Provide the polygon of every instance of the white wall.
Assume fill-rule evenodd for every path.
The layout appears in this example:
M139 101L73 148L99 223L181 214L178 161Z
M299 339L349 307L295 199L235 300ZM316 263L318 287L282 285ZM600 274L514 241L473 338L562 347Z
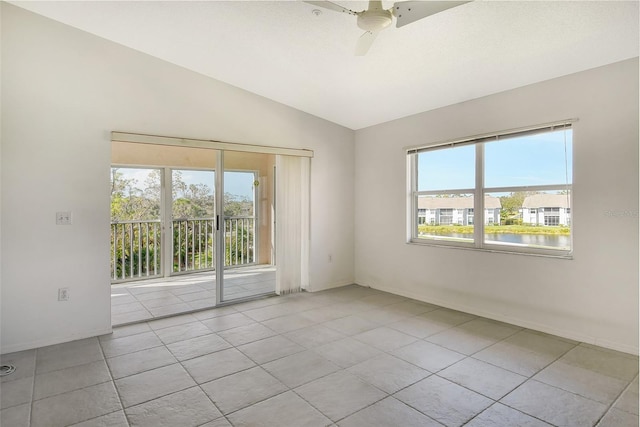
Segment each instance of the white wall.
M362 284L500 320L632 353L638 353L638 144L638 61L630 60L405 118L365 129L356 132L356 282ZM568 260L412 245L406 244L406 158L402 148L560 120L578 117L574 127L574 182L573 191L574 260ZM609 216L609 210L631 216ZM377 214L370 215L373 206Z
M636 59L417 115L355 132L355 156L352 131L1 2L2 18L1 240L0 287L1 311L0 352L5 353L94 335L110 331L108 250L110 130L117 130L313 149L312 173L311 288L315 290L356 282L428 301L629 352L638 352L638 216L606 216L606 211L638 212L638 63ZM401 147L485 133L573 117L581 119L574 127L574 203L575 255L572 261L408 245L405 241L405 157ZM74 225L55 226L55 211L73 210ZM70 302L57 303L57 288L70 287Z
M317 290L353 282L354 251L353 244L353 174L354 154L353 131L47 19L2 2L2 140L1 331L0 352L4 353L106 333L110 330L109 235L109 205L110 131L114 130L310 149L315 150L311 179L312 228L311 233L311 290ZM73 211L73 226L55 226L55 211ZM57 302L57 288L69 287L70 301Z

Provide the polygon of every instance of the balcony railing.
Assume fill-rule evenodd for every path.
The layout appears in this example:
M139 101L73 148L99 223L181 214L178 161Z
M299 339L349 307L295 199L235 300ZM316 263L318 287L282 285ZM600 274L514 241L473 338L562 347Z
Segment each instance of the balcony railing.
M255 263L255 218L248 216L234 216L230 217L225 217L224 233L225 243L225 266L235 266L251 264Z
M133 279L148 278L162 275L160 258L161 246L161 224L159 220L152 220L148 221L126 221L111 223L111 281L121 281Z
M172 257L173 263L172 272L175 273L210 270L215 268L215 244L213 238L215 227L215 220L212 218L195 218L193 219L181 219L173 220L173 234Z
M126 221L111 223L111 282L120 282L163 276L161 253L162 249L160 220ZM215 243L214 239L215 223L214 218L189 218L172 220L172 235L171 274L211 270L215 269ZM225 239L225 266L241 266L255 263L255 218L247 216L225 217L223 229L225 234L217 234Z

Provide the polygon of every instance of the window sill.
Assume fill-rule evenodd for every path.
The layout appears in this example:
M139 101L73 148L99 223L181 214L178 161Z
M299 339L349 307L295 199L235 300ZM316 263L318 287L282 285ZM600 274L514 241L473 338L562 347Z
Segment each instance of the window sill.
M409 245L436 247L440 248L468 250L481 252L496 253L514 255L520 255L568 260L573 260L573 253L571 252L554 253L549 251L527 248L527 250L510 250L510 247L502 245L489 245L481 248L475 247L472 243L449 241L441 241L426 239L413 238L406 242Z

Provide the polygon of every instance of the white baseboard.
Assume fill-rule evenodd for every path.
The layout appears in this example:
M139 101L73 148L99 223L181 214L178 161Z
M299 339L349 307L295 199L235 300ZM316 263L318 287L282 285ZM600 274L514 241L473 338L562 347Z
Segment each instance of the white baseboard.
M365 286L424 302L459 311L522 327L572 340L586 343L634 355L639 355L639 348L617 342L601 339L575 331L560 329L548 325L512 317L497 313L480 310L474 307L470 306L432 298L412 292L391 287L376 285L371 287L367 284L359 283L361 286Z
M28 342L9 345L6 346L2 345L1 354L5 354L53 345L82 339L89 338L112 333L112 327L110 326L107 328L73 334L69 336L50 338Z
M313 287L309 289L305 289L309 292L316 292L323 291L340 287L354 284L356 283L352 280L346 280L348 281L343 281L337 282L330 284L325 285L321 287Z

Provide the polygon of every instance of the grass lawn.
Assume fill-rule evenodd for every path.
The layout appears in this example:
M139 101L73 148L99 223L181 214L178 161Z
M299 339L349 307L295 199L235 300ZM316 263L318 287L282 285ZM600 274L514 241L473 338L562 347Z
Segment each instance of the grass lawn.
M504 233L513 234L529 234L552 235L570 235L570 228L565 226L538 226L516 225L486 225L484 230L486 234L500 234ZM474 226L446 225L419 225L418 230L420 234L443 235L449 235L453 233L466 234L472 234Z

